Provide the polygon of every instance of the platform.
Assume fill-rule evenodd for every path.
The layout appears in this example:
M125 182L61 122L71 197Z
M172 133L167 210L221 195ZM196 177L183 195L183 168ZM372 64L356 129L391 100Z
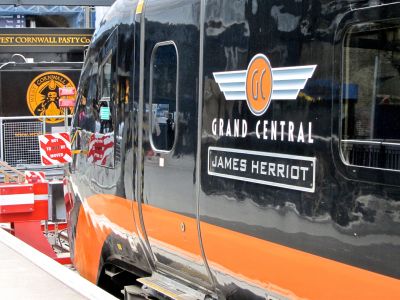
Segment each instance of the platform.
M60 300L69 299L117 299L88 281L75 272L61 265L45 255L16 238L2 229L0 229L0 291L1 299L55 299Z

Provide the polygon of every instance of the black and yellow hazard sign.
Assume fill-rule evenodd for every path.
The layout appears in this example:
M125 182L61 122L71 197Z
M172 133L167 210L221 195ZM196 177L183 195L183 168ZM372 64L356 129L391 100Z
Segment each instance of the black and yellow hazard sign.
M26 98L28 107L33 116L64 116L64 108L59 108L59 87L71 87L75 88L75 85L71 79L64 74L57 72L45 72L35 77L30 84L27 91ZM65 121L61 118L46 118L46 123L59 123Z

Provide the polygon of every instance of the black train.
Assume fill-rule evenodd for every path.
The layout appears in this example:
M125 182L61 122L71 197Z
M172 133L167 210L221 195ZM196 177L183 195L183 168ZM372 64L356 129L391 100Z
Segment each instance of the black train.
M205 0L135 1L123 0L116 2L105 17L91 44L81 77L73 131L76 136L73 147L79 152L70 167L67 182L71 247L74 265L83 276L122 297L119 291L125 286L148 286L141 292L163 297L198 299L275 299L298 298L321 299L392 299L400 294L400 107L400 4L376 1L320 1ZM138 293L136 289L126 288L125 295Z

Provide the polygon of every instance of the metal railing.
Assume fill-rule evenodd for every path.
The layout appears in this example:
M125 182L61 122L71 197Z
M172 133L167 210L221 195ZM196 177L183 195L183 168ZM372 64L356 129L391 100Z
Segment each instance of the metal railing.
M20 116L16 117L0 117L0 160L5 162L14 167L30 168L40 167L41 163L38 136L44 134L65 131L64 116ZM51 124L44 122L48 119L59 119L61 123ZM67 116L69 122L72 116Z

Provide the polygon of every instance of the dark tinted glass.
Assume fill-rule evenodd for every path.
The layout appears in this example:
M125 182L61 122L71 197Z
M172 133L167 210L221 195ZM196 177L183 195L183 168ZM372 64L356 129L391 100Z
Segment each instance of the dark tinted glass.
M111 93L111 69L112 57L110 54L102 66L102 80L101 84L102 88L102 92L101 97L110 97Z
M167 151L171 150L174 144L176 127L177 105L177 54L175 46L173 44L159 45L153 53L152 61L151 84L150 88L151 106L151 134L153 147L157 150Z
M400 24L380 24L370 23L355 26L349 31L345 39L343 48L344 58L343 76L342 135L341 146L344 159L349 164L369 167L400 170L400 164L400 43Z

